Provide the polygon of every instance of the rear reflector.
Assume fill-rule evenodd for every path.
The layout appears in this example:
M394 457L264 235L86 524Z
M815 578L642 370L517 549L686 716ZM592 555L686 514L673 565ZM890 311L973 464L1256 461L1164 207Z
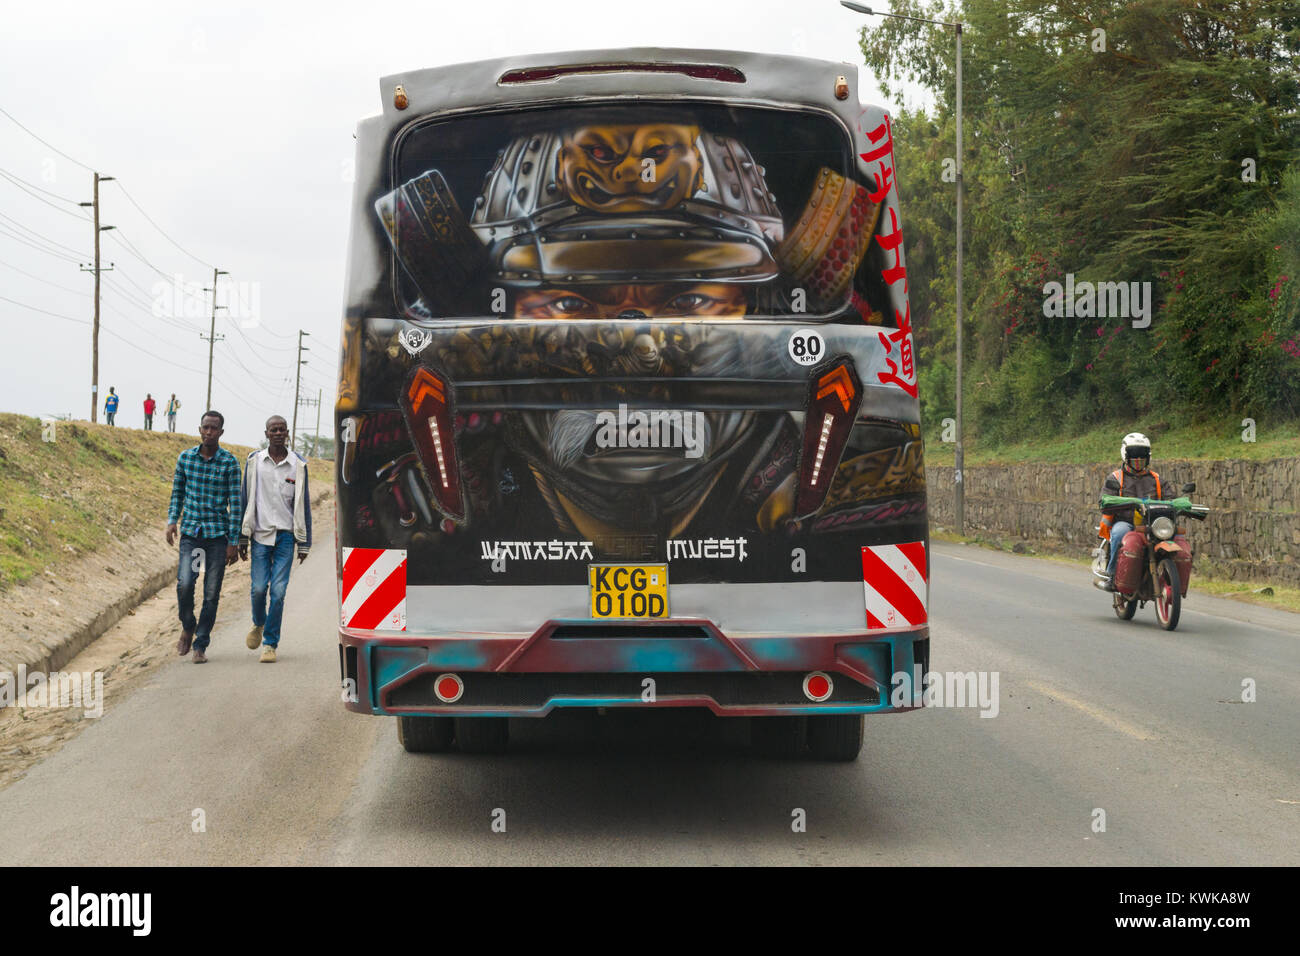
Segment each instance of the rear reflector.
M435 680L434 686L436 696L444 703L454 703L460 699L464 691L463 681L456 674L441 674Z
M833 691L833 683L830 677L822 672L810 672L803 680L803 692L808 699L815 702L824 701L830 697Z

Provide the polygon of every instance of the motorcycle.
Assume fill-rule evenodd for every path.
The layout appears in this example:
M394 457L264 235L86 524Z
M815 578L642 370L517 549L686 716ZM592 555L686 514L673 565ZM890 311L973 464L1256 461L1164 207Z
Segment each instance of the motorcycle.
M1209 513L1209 506L1192 504L1187 497L1164 500L1111 496L1101 496L1101 507L1132 505L1134 530L1124 535L1114 577L1113 610L1118 618L1127 621L1148 602L1154 602L1158 621L1165 630L1172 631L1177 627L1182 599L1186 595L1192 569L1191 546L1179 521L1184 515L1203 522ZM1107 539L1093 551L1094 586L1103 590L1110 556L1110 543ZM1189 483L1181 488L1184 496L1195 491L1195 483Z

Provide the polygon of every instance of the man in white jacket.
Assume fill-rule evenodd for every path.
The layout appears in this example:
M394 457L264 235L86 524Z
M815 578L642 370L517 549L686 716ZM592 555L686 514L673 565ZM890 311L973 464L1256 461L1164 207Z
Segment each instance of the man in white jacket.
M275 662L280 635L284 601L295 549L301 564L310 550L312 529L306 458L287 448L288 427L284 417L273 416L266 421L267 448L251 453L246 460L241 488L242 520L239 550L242 557L248 558L251 539L250 570L253 626L245 639L250 650L262 647L261 662Z

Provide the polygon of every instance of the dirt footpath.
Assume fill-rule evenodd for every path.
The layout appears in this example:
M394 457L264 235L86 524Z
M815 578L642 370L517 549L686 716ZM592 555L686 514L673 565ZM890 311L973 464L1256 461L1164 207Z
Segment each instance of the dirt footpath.
M33 582L0 596L0 614L3 620L24 622L17 629L29 657L44 648L54 649L54 664L27 664L28 672L51 670L103 674L103 707L145 682L166 661L176 659L175 647L179 632L175 585L176 549L166 547L161 529L150 533L161 549L143 535L76 563L82 565L91 562L99 569L93 575L87 567L76 568L61 579ZM86 707L0 707L0 790L24 775L31 766L58 749L95 717L86 716ZM103 570L131 554L135 563L132 575L142 582L157 576L159 560L165 562L167 583L152 597L126 610L122 619L69 660L58 660L58 642L47 635L69 635L123 599L120 576ZM242 560L226 568L217 621L240 617L251 622L249 607L249 563ZM314 550L331 549L334 512L333 488L326 486L313 499ZM218 653L253 653L240 643L237 648L214 648ZM0 663L0 669L17 669L18 661L9 658ZM196 590L195 614L202 605L201 581ZM148 571L141 566L146 553L153 565ZM18 649L12 631L7 650Z

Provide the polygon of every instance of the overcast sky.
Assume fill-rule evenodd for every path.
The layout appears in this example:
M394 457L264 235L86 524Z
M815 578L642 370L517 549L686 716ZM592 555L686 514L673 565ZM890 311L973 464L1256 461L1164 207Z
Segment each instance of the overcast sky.
M93 225L75 202L91 200L91 169L119 180L101 185L101 223L117 227L103 234L104 291L100 343L100 412L109 385L122 397L117 424L139 428L146 392L160 402L156 427L165 427L162 408L173 391L183 403L178 430L195 431L205 398L209 295L185 295L187 287L210 286L214 265L231 273L222 277L217 324L212 405L226 414L226 441L256 445L270 413L292 419L296 331L310 332L302 392L312 399L323 389L322 433L330 433L351 184L347 176L356 122L380 111L378 79L400 71L517 54L635 46L741 49L861 63L856 36L865 19L829 0L812 3L669 0L615 5L572 0L388 4L124 2L6 2L0 41L0 106L46 145L0 114L0 330L3 334L0 410L35 415L90 415L92 275L78 266L91 261ZM863 102L883 102L873 79L863 70L859 92ZM300 409L299 432L315 430L316 409Z

